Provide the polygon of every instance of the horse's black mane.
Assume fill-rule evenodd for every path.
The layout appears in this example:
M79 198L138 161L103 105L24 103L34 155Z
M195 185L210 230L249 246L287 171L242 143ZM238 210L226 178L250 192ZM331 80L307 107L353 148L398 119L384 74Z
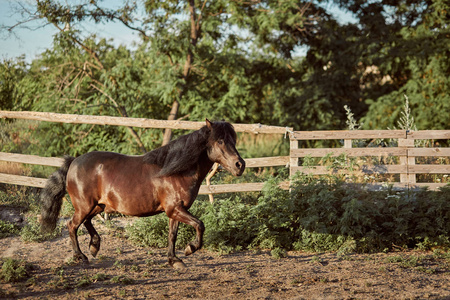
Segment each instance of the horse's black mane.
M161 169L158 175L161 176L166 176L176 174L190 169L197 164L201 154L207 149L208 140L210 139L217 140L222 139L226 142L236 141L236 134L231 124L226 122L214 122L212 124L213 132L211 137L211 130L206 126L192 133L182 136L177 139L172 141L166 145L149 152L144 155L144 162L158 165Z

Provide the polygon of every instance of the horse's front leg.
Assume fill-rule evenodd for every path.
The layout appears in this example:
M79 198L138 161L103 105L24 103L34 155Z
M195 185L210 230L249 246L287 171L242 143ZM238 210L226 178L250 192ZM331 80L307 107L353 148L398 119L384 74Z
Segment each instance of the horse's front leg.
M198 219L191 214L183 207L179 206L174 208L168 216L172 221L172 219L192 226L196 229L197 234L195 240L187 245L185 251L185 255L187 256L193 253L201 248L203 244L203 236L205 228L203 222ZM169 245L171 243L170 239L171 237L170 233L172 229L170 227L169 232ZM169 246L169 255L171 250ZM175 238L176 240L176 235Z
M169 220L169 225L168 246L168 255L169 265L177 269L183 269L186 267L182 260L177 257L175 253L175 247L177 236L179 224L179 221L171 218Z

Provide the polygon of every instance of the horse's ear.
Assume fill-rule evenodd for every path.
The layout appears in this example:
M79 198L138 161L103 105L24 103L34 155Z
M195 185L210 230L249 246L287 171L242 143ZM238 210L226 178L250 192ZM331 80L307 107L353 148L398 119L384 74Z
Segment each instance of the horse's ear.
M210 121L206 118L206 125L208 129L212 130L212 122Z

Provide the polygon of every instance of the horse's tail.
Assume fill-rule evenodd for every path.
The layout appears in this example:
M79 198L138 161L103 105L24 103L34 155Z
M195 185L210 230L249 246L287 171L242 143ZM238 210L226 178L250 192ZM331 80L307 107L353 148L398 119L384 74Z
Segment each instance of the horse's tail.
M41 225L41 231L47 233L51 232L55 229L62 203L62 200L66 192L66 179L69 167L75 158L70 156L64 156L64 162L60 169L53 173L48 179L44 189L40 192L41 206L41 217L40 221Z

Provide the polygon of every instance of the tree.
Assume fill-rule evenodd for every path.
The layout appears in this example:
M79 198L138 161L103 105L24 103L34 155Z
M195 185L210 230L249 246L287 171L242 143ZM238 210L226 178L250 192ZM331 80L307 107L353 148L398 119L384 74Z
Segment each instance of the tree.
M24 62L24 58L23 56L16 59L7 59L3 60L0 64L0 110L5 110L12 109L17 102L19 97L20 91L17 86L17 82L23 79L26 75L26 63Z
M349 106L358 120L362 118L366 129L394 127L403 104L403 93L408 96L419 129L436 129L449 127L448 111L449 63L447 59L449 52L448 5L443 1L408 0L400 1L375 0L371 1L349 0L319 1L242 1L230 0L208 1L160 1L124 2L123 7L115 10L104 7L100 1L82 1L74 5L56 0L39 0L32 9L21 6L21 10L29 14L27 19L39 19L60 29L53 46L27 68L21 69L23 78L16 84L23 95L16 108L73 113L100 114L155 118L180 118L202 121L205 117L235 122L258 123L291 126L298 130L346 129L344 105ZM77 127L72 131L63 127L68 146L80 144L76 151L127 144L125 152L141 152L160 144L158 131L127 129L109 129L106 135L96 128ZM99 22L119 22L140 34L137 50L113 46L111 42L83 33L77 25L88 20ZM341 24L323 7L323 3L334 3L353 13L359 24ZM295 56L295 49L304 44L308 47L306 58ZM55 151L64 152L63 146L54 145Z
M62 4L55 0L38 1L33 10L20 8L29 12L28 19L41 19L59 29L53 49L46 52L35 64L48 73L42 83L46 91L58 90L50 95L42 93L38 104L28 105L33 109L71 112L78 110L93 113L112 113L121 115L160 118L163 111L173 119L179 114L197 120L209 115L235 121L245 120L262 121L271 107L275 107L278 115L282 115L279 99L273 102L256 99L257 95L263 96L272 91L272 79L279 76L270 71L271 66L285 75L290 64L283 63L276 46L281 47L285 55L295 47L295 39L282 32L283 44L272 33L286 29L306 31L308 17L300 3L293 1L283 1L280 8L277 1L246 2L224 1L144 1L146 18L140 20L133 15L139 7L126 3L123 8L115 11L101 8L98 1L87 1L76 5ZM76 24L85 20L102 21L118 21L140 33L143 41L135 52L125 49L115 49L106 41L99 41L93 36L84 39ZM132 100L129 93L140 94L144 88L147 96ZM141 137L130 128L131 135L142 148ZM261 67L268 69L262 74ZM139 66L132 64L139 60ZM148 111L159 113L149 115ZM262 108L261 104L270 106ZM140 84L137 88L134 83Z
M447 129L450 122L450 117L448 113L450 106L450 97L448 93L450 86L450 61L447 59L450 53L449 4L445 1L411 0L405 1L375 1L341 0L336 2L356 15L360 21L355 38L361 49L356 61L361 64L360 72L361 90L362 99L368 107L363 119L366 129L373 128L378 128L382 129L395 126L403 108L404 94L409 98L412 111L415 116L416 124L419 129Z

